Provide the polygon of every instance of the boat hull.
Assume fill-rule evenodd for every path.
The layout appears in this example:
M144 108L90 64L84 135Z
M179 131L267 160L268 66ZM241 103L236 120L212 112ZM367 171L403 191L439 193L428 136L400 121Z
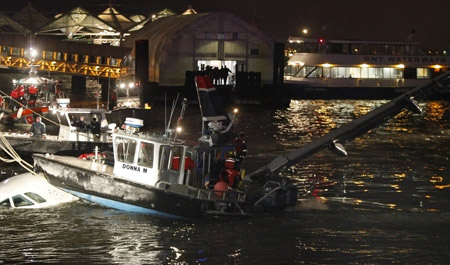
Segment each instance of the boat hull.
M190 193L186 186L174 184L167 186L162 185L160 189L154 186L137 183L115 176L112 174L112 168L106 165L98 164L71 157L53 156L38 155L33 155L35 163L35 170L44 173L51 184L75 195L79 197L107 207L134 212L140 212L168 217L198 217L203 216L219 201L211 199L205 194L205 198L201 198L196 194ZM92 165L103 167L98 170L98 168L92 169ZM227 204L226 200L221 202Z
M77 156L84 153L92 153L96 146L102 151L107 151L112 150L112 142L84 141L65 141L54 139L50 136L45 139L37 138L33 138L29 136L25 137L15 136L5 136L5 137L17 153L24 156L30 156L34 153L45 153L65 155Z

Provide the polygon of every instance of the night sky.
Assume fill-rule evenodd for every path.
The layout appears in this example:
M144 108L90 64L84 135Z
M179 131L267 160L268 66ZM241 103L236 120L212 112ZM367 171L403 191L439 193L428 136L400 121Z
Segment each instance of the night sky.
M111 2L116 9L124 14L140 14L149 15L167 7L178 13L182 13L190 4L197 12L224 11L234 13L246 21L250 22L255 21L257 26L275 41L280 42L285 42L289 36L302 36L301 29L305 27L309 29L307 37L317 38L392 41L405 41L412 30L416 31L411 41L421 42L423 50L431 49L442 50L449 49L450 39L450 0L285 0L153 0L80 0L76 1L64 0L0 0L0 10L7 14L12 14L22 8L29 2L39 11L50 17L56 13L67 11L74 6L81 6L95 14L105 9Z

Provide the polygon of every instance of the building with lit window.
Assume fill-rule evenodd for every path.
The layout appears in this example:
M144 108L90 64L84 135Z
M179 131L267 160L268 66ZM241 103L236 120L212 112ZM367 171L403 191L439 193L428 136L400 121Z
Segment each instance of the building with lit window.
M186 14L166 16L146 24L144 27L126 39L123 46L134 47L134 42L138 40L148 40L149 81L157 83L161 86L181 86L185 84L186 71L198 71L206 68L207 66L221 68L226 66L231 71L228 77L231 83L232 77L236 70L248 72L256 72L261 73L261 84L272 84L273 74L273 61L274 45L272 40L265 34L251 24L230 13L219 12L201 13L190 12ZM131 54L135 56L134 49Z
M286 83L300 84L309 87L398 87L411 88L425 84L434 77L448 70L450 63L450 56L433 56L426 54L419 49L419 43L411 42L352 41L342 40L311 39L293 37L289 39L290 50L288 52L289 59L285 71L284 79Z

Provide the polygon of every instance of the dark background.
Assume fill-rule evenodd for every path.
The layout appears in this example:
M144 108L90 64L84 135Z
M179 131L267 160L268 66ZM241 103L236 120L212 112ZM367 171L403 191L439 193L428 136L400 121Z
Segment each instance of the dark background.
M127 15L136 14L151 15L165 8L170 8L178 14L182 12L190 5L198 12L219 11L227 11L237 15L248 22L253 23L277 42L285 42L289 36L301 36L315 38L346 39L388 41L405 41L412 30L416 31L411 41L420 42L424 50L430 49L442 51L449 48L450 40L450 20L449 16L450 0L313 0L221 0L217 1L209 0L82 0L75 1L50 0L0 0L0 11L6 14L11 15L20 10L29 2L38 10L47 16L52 18L56 13L66 12L77 6L81 6L96 15L111 4L120 12ZM307 36L303 35L300 30L305 27L310 31Z

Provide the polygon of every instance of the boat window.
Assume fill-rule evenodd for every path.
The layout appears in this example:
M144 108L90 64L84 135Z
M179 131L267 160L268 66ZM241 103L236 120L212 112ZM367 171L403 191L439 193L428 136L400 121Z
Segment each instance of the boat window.
M15 207L19 207L35 205L33 203L24 197L20 195L15 195L17 196L12 197L13 203Z
M132 163L134 162L134 158L136 147L136 142L135 140L119 137L116 138L117 153L117 157L118 161L128 163Z
M47 201L44 198L37 194L32 192L25 192L27 193L23 193L33 200L38 203L43 203Z
M182 157L183 153L183 148L180 146L161 146L160 153L160 160L159 164L161 170L165 170L169 169L177 171L179 171L180 163L180 154Z
M6 200L5 200L0 203L0 207L11 207L10 201L8 197Z
M174 146L172 147L171 158L172 163L171 168L173 170L178 171L180 170L180 166L182 162L183 161L179 158L182 157L183 157L183 148L178 146Z
M417 79L426 79L431 77L431 73L430 73L429 69L425 68L417 68Z
M141 144L138 156L138 165L150 168L153 168L154 150L154 146L152 143L142 142L141 143Z

